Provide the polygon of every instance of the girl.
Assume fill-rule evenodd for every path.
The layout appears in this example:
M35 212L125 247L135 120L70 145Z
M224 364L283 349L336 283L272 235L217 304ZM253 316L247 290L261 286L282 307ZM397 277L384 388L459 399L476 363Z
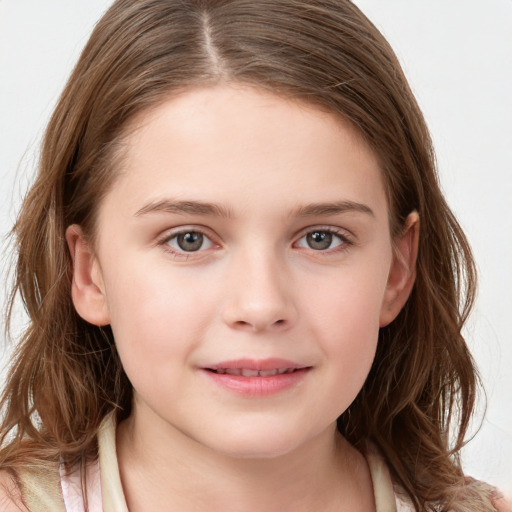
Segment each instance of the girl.
M478 379L460 331L474 299L474 267L467 241L440 193L427 129L393 52L374 26L349 2L325 0L299 1L118 0L98 23L60 99L45 135L39 173L15 225L18 255L14 295L19 293L32 320L17 350L3 398L0 510L58 511L221 510L368 511L408 510L505 511L508 507L488 485L464 479L458 458L473 407Z

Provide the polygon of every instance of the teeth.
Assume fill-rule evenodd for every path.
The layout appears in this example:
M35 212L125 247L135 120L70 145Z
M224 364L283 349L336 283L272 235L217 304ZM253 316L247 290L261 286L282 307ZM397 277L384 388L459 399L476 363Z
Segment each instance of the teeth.
M261 371L258 372L260 376L273 376L278 374L278 370L276 369L273 370Z
M257 377L255 376L263 377L279 375L292 373L296 370L292 368L275 369L269 370L261 370L261 371L249 369L229 368L220 368L213 371L219 374L224 374L240 376L247 377Z
M241 375L245 377L253 377L258 376L259 372L257 370L241 369Z

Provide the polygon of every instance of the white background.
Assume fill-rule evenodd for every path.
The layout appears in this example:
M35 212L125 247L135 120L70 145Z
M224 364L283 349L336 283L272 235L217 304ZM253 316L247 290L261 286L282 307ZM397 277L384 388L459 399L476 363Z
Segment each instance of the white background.
M512 495L512 345L510 321L512 314L512 0L355 0L360 7L386 36L398 54L430 126L437 151L441 182L448 199L472 243L480 273L480 288L477 306L468 326L467 337L483 376L487 397L487 413L481 429L465 450L464 461L467 473L497 485ZM110 3L106 0L0 0L0 236L4 237L12 225L23 194L35 168L39 140L46 122L68 75L95 22ZM2 245L2 264L7 259ZM480 424L476 420L472 431Z

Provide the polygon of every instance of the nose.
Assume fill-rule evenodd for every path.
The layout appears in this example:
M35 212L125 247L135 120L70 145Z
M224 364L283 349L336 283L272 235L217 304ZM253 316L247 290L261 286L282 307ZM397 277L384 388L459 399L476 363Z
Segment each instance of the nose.
M280 331L289 329L297 320L297 311L294 300L293 284L283 265L279 263L275 257L267 256L260 252L235 258L229 270L229 277L226 281L227 297L223 307L223 316L224 322L234 329L256 332L269 331Z

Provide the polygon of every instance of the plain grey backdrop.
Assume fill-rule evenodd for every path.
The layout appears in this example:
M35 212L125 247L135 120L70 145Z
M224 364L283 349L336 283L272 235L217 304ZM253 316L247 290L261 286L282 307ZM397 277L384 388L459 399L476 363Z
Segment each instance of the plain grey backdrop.
M482 375L487 395L487 413L481 429L464 451L464 465L467 473L499 486L512 495L512 341L511 337L512 297L512 0L354 0L387 37L399 57L429 124L437 151L441 183L448 199L472 243L480 274L478 303L465 331ZM0 236L4 237L12 225L22 197L34 173L41 134L64 83L95 22L111 2L106 0L0 0ZM11 347L7 345L2 352L1 366L5 367ZM6 255L2 244L2 266L5 267ZM475 433L481 421L477 419L472 427ZM0 299L4 303L5 284ZM18 320L20 327L24 320L21 315Z

